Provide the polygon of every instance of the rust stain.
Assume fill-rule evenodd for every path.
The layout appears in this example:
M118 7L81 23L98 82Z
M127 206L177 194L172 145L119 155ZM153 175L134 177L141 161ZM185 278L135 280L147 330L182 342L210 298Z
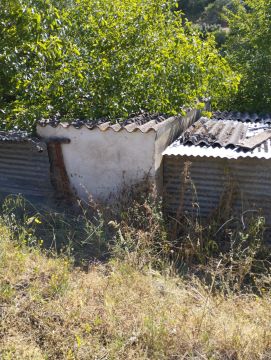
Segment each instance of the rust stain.
M63 156L62 150L61 143L53 142L47 143L48 152L50 163L50 169L51 181L54 187L56 194L56 198L63 201L68 202L74 202L75 198L70 186L70 181L66 169Z

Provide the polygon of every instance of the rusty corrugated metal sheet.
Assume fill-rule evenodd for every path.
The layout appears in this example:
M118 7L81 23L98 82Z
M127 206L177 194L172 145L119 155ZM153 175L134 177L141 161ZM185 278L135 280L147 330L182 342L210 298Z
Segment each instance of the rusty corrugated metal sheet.
M46 149L46 144L39 139L40 138L30 136L30 134L24 131L16 131L12 130L14 131L0 131L0 143L28 143L34 147L38 151L42 151Z
M14 141L12 142L0 142L0 196L2 199L6 196L12 194L21 194L34 203L48 204L53 200L54 192L51 182L50 175L50 167L46 145L42 143L43 151L39 151L30 142Z
M218 207L222 194L228 189L226 197L229 197L229 187L233 188L235 195L233 203L230 205L234 211L238 212L250 209L260 209L265 217L267 225L271 227L271 161L262 159L244 159L232 160L216 158L198 158L183 156L164 156L164 190L165 210L174 217L179 207L182 207L182 212L197 215L203 218L211 217L214 211ZM185 164L188 164L189 173L183 174Z

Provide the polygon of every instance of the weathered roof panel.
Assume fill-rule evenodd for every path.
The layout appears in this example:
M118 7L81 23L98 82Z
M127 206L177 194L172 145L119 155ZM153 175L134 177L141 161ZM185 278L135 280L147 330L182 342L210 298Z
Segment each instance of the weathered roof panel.
M203 117L186 130L179 139L178 139L164 151L163 155L179 155L216 157L233 159L249 157L262 158L267 159L271 158L271 118L269 115L261 116L255 114L251 116L239 113L223 113L214 113L214 116L210 119Z
M141 114L135 115L123 121L120 120L112 123L105 118L101 119L88 121L78 120L74 121L70 123L64 122L60 122L60 120L43 120L39 121L39 125L43 127L48 126L56 127L60 126L65 128L72 127L79 129L85 127L90 130L97 129L97 128L101 131L114 130L112 131L118 132L122 130L125 130L130 133L137 131L141 131L142 133L146 133L152 130L157 132L162 125L167 121L174 119L181 119L181 117L170 117L165 115L157 114L153 114L143 113Z
M214 111L213 114L212 118L218 120L232 120L251 123L252 122L262 122L267 124L267 123L271 124L271 114L261 114L244 112L230 111Z
M238 144L236 144L240 147L252 150L253 149L271 138L271 130L266 130L255 135L247 138L243 140L239 140Z
M231 159L246 158L271 159L271 144L270 140L269 140L260 146L251 151L247 151L239 149L226 148L216 147L212 147L204 145L183 145L176 141L166 149L163 153L163 155L174 156L183 156L202 157L225 158Z
M28 132L22 131L0 131L0 143L29 143L34 148L39 151L44 151L46 147L44 142L42 142L39 138L33 137L30 136Z

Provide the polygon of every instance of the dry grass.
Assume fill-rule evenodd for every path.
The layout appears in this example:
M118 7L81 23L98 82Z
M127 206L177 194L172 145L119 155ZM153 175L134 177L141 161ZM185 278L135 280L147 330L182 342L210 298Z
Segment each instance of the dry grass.
M178 277L162 275L146 267L140 271L125 261L113 260L106 264L92 265L87 272L74 268L72 263L65 257L49 257L38 248L30 248L13 240L9 230L2 226L0 230L0 360L16 359L139 359L271 359L271 298L269 292L260 297L250 294L244 295L233 294L226 297L220 293L213 294L210 287L204 287L196 277L186 281Z

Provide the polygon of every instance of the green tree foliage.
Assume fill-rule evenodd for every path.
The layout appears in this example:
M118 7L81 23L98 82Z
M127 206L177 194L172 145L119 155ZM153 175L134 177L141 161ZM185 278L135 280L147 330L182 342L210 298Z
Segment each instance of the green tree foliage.
M180 0L179 3L179 8L184 12L186 17L190 20L196 22L200 17L206 7L210 4L214 3L217 0Z
M48 81L61 66L65 52L71 52L71 49L66 50L70 43L61 39L61 33L65 28L61 25L65 18L51 2L39 0L32 1L10 0L3 0L0 4L0 112L3 128L18 126L22 128L30 129L35 119L40 116L45 111L44 107L50 107L50 99L47 99L46 92L46 85Z
M199 21L200 23L204 23L210 25L220 25L223 27L227 27L228 25L224 15L224 8L231 8L232 6L232 0L214 0L216 1L212 2L206 6L203 12L201 13Z
M239 91L232 106L238 109L262 112L271 112L271 0L245 0L243 1L234 1L234 11L228 11L227 15L231 31L227 44L227 58L235 69L241 73L241 81Z
M17 127L31 129L37 119L55 117L68 121L75 119L93 119L102 117L123 118L133 112L143 110L172 114L181 113L183 106L194 106L198 99L211 96L214 104L218 104L235 92L238 84L238 78L231 70L226 60L221 57L215 48L215 42L212 35L203 40L200 34L183 20L175 1L153 0L64 0L60 2L56 0L2 0L0 6L0 115L6 128Z

